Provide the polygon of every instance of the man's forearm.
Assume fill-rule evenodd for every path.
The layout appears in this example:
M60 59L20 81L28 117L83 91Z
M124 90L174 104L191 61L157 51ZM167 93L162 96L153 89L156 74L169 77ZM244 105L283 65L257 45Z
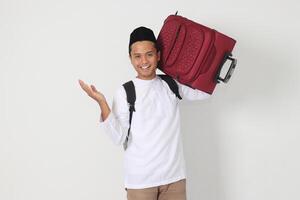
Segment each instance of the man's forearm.
M98 101L99 107L100 105L101 113L101 117L103 121L105 121L109 115L111 111L110 107L108 106L110 105L108 105L106 100L100 100L102 101Z

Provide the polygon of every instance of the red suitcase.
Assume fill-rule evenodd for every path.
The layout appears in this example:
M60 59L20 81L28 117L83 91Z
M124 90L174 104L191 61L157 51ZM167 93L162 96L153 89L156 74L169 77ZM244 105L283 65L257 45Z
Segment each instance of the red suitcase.
M227 83L233 73L237 60L231 57L231 53L236 42L235 40L217 31L197 23L176 14L168 16L163 25L158 36L158 45L161 51L161 59L158 66L160 70L169 75L181 83L208 93L212 94L216 84L221 81ZM224 78L220 77L222 68L227 59L228 60L232 61Z

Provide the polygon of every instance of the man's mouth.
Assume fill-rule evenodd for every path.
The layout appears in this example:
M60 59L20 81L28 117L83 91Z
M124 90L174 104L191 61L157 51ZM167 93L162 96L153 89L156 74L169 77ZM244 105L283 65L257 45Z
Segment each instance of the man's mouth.
M150 65L148 64L146 65L142 65L141 68L144 69L150 68Z

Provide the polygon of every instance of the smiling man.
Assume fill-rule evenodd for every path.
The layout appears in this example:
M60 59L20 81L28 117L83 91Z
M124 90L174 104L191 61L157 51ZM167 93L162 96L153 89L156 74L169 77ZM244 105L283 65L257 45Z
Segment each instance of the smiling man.
M113 99L112 110L109 107L103 94L96 89L93 85L90 86L79 80L82 89L91 97L98 102L101 110L101 125L114 143L120 145L126 142L127 146L124 156L124 163L125 185L128 200L186 200L186 176L185 165L180 128L179 98L175 93L170 90L170 85L156 74L157 65L160 58L160 53L156 43L156 39L152 30L145 27L138 27L130 34L129 49L129 57L133 66L137 72L137 76L132 81L136 93L135 110L131 123L131 128L129 129L129 108L127 100L127 96L123 86L118 89ZM178 88L179 95L184 99L191 100L200 100L205 99L211 95L206 93L175 82ZM128 140L128 129L130 130L130 136Z
M156 45L156 39L153 33L150 29L144 27L140 27L136 29L131 33L129 44L129 54L131 62L137 72L137 78L145 80L150 80L155 78L156 76L156 72L157 64L160 59L160 53Z
M138 41L131 45L132 50L130 56L131 62L138 74L137 78L148 80L154 79L156 75L156 71L157 63L160 58L160 54L156 49L153 44L153 42L147 41Z

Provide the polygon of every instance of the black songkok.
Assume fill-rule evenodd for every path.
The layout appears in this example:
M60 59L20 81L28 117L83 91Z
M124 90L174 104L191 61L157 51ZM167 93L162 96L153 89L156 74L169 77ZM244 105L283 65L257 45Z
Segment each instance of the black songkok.
M130 35L129 48L129 54L130 52L130 48L132 44L138 41L150 41L156 44L156 39L154 34L152 30L148 28L144 27L139 27L135 29L134 29Z

